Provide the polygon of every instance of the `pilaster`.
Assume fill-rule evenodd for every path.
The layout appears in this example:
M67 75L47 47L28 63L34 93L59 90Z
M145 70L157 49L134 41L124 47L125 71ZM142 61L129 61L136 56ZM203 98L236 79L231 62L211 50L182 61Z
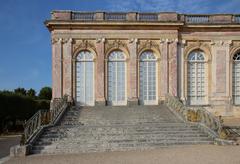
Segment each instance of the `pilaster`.
M63 40L63 95L67 94L68 95L71 97L73 96L72 93L72 38L67 39Z
M186 41L184 40L182 40L179 45L180 45L179 58L180 61L179 64L180 62L179 67L180 78L179 82L180 86L179 92L180 90L180 98L184 103L186 100L185 96L184 81L185 80L184 73L184 69L185 71L184 65L185 61L184 63L184 49L186 45Z
M57 98L61 98L63 94L62 93L62 39L60 38L52 38L52 99Z
M106 100L105 97L104 93L105 87L104 89L105 84L104 77L104 64L105 66L104 57L104 48L105 38L100 38L96 40L96 49L97 53L96 64L95 84L95 87L96 105L105 105Z
M160 74L161 76L160 83L160 87L161 93L160 91L160 96L162 100L165 99L165 95L168 93L169 89L169 78L168 78L169 76L168 71L169 73L168 66L168 44L169 44L168 40L160 40L160 47L161 57L160 66L161 64L160 72L161 70Z
M212 89L211 104L215 106L219 106L219 110L220 110L220 106L224 107L225 112L228 112L232 109L229 107L230 101L230 81L230 70L229 72L230 64L230 53L229 55L231 41L223 41L219 40L217 41L213 41L211 42L212 48Z
M228 90L230 76L229 75L229 61L230 57L229 55L230 41L214 41L211 43L212 47L212 99L220 99L224 98L229 97L229 88Z
M178 77L177 68L177 45L178 41L176 38L176 40L169 42L169 62L168 60L169 64L169 93L174 96L177 96L177 83L178 79L177 75Z
M138 95L137 91L138 91L137 87L138 79L137 73L138 69L137 56L137 44L138 40L133 38L129 40L129 48L130 58L128 66L129 66L128 71L129 69L130 74L128 82L129 94L128 100L130 104L137 104L138 102Z

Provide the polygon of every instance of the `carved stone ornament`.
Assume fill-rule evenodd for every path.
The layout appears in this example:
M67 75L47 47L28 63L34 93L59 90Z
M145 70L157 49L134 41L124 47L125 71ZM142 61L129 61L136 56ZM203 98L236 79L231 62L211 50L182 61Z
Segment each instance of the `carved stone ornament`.
M232 41L230 40L226 41L220 40L216 40L218 41L213 41L209 44L220 47L226 47L231 45L232 43Z
M95 51L96 51L96 48L93 42L88 40L75 40L73 46L73 51L74 53L79 50L82 49L87 49L85 50L90 49L91 49Z
M200 41L199 40L195 41L187 42L187 43L184 50L184 55L186 59L188 55L192 50L198 49L201 49L202 50L209 55L211 54L211 48L210 46L211 42L207 41Z
M142 52L144 49L156 49L159 53L159 43L158 45L157 41L150 40L146 40L144 41L140 41L138 47L138 53Z
M109 53L110 50L115 49L124 49L128 51L128 49L127 45L124 41L120 40L107 40L105 46L105 54Z
M52 44L59 43L63 42L62 41L62 38L52 38L51 41Z
M240 41L236 41L232 42L232 43L230 47L230 55L232 56L236 53L240 51Z

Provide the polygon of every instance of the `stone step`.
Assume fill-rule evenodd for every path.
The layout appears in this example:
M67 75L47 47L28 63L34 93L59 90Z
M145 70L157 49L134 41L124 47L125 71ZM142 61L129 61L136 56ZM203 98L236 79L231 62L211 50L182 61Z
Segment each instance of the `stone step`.
M94 127L122 127L120 126L129 128L134 127L132 128L139 127L175 127L173 126L180 127L198 127L198 126L194 124L178 123L146 123L132 124L128 124L124 123L115 125L85 125L80 123L82 122L79 122L79 126L72 126L74 128L80 128L85 127L89 128ZM46 130L56 129L60 128L61 129L66 128L70 128L72 127L68 125L59 125L52 127Z
M157 134L140 134L134 135L129 134L121 135L95 135L97 136L91 135L90 135L70 136L58 136L60 135L52 136L47 136L39 138L38 142L39 141L57 141L62 139L66 139L67 138L77 140L79 137L81 140L88 139L98 139L98 140L102 138L128 138L126 137L135 138L156 138L163 137L167 138L176 137L180 138L195 137L207 137L207 135L203 133L179 134L174 133L170 133L164 134L161 133Z
M58 133L44 133L43 132L42 137L46 137L48 136L52 137L61 136L68 136L66 135L73 136L90 135L112 135L129 134L129 135L134 134L140 135L143 134L178 134L195 133L200 133L202 132L198 130L200 129L183 129L185 130L179 129L175 129L171 130L167 129L159 129L157 130L141 130L143 131L139 130L138 131L134 130L118 131L98 131L77 131L70 133L72 132Z
M91 152L95 152L114 151L118 151L137 150L142 150L153 149L157 148L174 146L179 145L192 145L213 144L213 141L185 141L177 142L173 141L175 142L156 143L145 143L129 144L125 144L109 145L100 147L96 147L96 145L89 146L85 147L80 147L80 146L76 148L70 147L71 148L65 147L60 147L56 148L56 146L49 147L45 146L41 149L34 147L33 148L31 152L34 154L40 153L43 154L61 154L76 153Z
M42 146L54 144L62 144L60 145L69 144L75 144L79 145L79 144L83 145L94 144L113 143L117 143L134 142L160 142L179 141L208 141L211 139L207 136L200 136L202 137L195 136L179 137L160 136L159 137L145 138L140 138L142 137L136 138L129 137L123 138L105 138L89 139L85 138L85 139L80 138L76 138L71 140L70 139L66 140L50 141L38 141L33 145L35 146L40 145L38 146Z
M213 139L199 129L197 125L182 121L163 105L158 106L147 106L125 107L104 107L100 108L96 107L86 107L81 109L74 107L66 112L61 120L56 126L46 129L33 145L31 153L44 153L48 154L61 153L98 152L103 151L120 151L140 149L151 149L161 147L166 147L174 145L205 144L213 144Z
M195 130L200 129L196 126L144 126L138 125L140 126L132 126L134 127L126 126L97 126L99 127L93 126L75 126L66 128L62 127L56 127L56 129L51 129L45 130L46 133L57 132L64 132L69 130L88 131L93 131L91 132L98 131L126 131L133 130L137 131L144 130L148 131L151 130L155 131L156 130L171 130L178 129L183 130L187 129L186 130L190 129Z
M53 143L50 145L35 145L34 144L33 149L40 149L38 150L46 149L50 147L63 148L73 148L90 147L94 146L95 147L107 147L105 146L112 147L117 147L120 145L129 145L127 144L135 145L140 143L143 144L166 144L170 143L189 142L194 142L209 141L209 138L187 138L189 139L183 138L173 139L169 138L169 139L164 138L162 139L154 139L149 140L145 139L134 140L130 139L114 140L100 141L91 141L86 142L82 141L69 141Z

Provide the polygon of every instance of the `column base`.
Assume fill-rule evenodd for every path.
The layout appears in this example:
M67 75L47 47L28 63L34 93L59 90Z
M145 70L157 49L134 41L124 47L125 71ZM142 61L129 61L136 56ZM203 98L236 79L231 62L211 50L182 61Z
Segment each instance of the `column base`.
M106 106L106 101L95 101L95 106Z
M128 100L127 105L130 106L134 106L139 105L139 104L138 100Z
M158 105L166 103L165 102L165 100L158 100Z

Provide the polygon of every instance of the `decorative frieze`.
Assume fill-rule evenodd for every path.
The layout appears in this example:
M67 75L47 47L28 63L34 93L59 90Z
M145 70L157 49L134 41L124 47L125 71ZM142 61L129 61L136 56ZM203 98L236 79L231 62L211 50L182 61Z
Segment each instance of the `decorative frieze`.
M109 53L111 50L116 49L121 49L125 51L125 52L129 52L127 43L125 42L127 41L121 40L106 40L105 45L105 55Z
M90 40L74 40L73 45L73 52L74 54L78 51L82 49L87 49L85 50L89 49L94 50L96 53L96 48L94 42Z
M232 41L230 40L225 41L221 40L214 40L209 44L213 46L223 47L227 47L231 45L232 43Z
M138 54L140 54L143 50L148 49L153 49L158 50L156 51L160 53L159 47L159 43L155 40L140 40L138 46Z
M184 55L185 59L186 60L189 53L194 50L197 49L203 50L208 56L208 61L212 60L211 59L211 48L210 44L212 44L212 42L207 41L203 41L197 40L195 41L187 41L186 44L184 51Z
M230 47L230 53L231 57L238 51L240 50L240 41L232 41L232 43Z

